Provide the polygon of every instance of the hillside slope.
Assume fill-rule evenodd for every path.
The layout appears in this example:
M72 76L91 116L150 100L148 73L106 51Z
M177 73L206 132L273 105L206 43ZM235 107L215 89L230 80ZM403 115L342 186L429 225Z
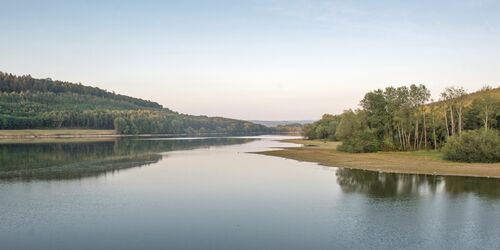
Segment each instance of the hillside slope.
M155 102L118 94L97 88L61 81L55 81L51 79L35 79L28 75L20 76L0 72L0 129L29 129L62 128L111 129L116 129L118 133L134 134L143 133L153 133L176 134L187 133L191 134L202 133L232 133L268 132L271 130L264 126L245 121L218 117L196 116L181 114L172 111Z
M466 99L466 105L474 103L472 102L482 97L487 94L491 96L494 100L500 101L500 87L496 87L488 90L482 90L467 94Z

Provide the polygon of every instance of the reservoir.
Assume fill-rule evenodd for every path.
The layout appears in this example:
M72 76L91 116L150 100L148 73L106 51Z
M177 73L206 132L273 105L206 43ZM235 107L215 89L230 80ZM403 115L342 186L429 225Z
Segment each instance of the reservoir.
M372 248L395 249L500 249L500 179L383 173L322 166L312 163L255 154L275 147L295 147L300 145L280 142L285 136L258 136L254 137L120 139L90 141L12 142L0 144L0 249L363 249Z

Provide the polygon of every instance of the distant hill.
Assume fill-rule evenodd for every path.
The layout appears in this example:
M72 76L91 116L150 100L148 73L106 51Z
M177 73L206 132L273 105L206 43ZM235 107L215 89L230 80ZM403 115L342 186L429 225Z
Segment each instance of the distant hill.
M313 120L288 120L276 121L258 120L251 120L250 122L263 125L269 127L277 127L281 125L281 126L288 125L300 124L301 125L312 123L315 121Z
M43 79L37 79L27 75L21 76L0 72L0 129L28 129L51 128L115 129L120 133L128 134L151 133L174 134L225 133L236 134L269 132L273 130L261 125L245 121L218 117L196 116L181 114L172 111L155 102L119 94L98 88L67 82L53 80L49 78Z

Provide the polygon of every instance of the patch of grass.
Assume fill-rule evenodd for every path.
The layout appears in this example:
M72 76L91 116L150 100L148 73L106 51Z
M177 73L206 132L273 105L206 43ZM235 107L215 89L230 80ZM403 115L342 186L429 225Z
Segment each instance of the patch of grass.
M282 142L294 143L298 144L302 144L306 147L310 147L312 146L317 147L323 149L335 149L336 151L337 146L341 144L341 142L334 141L318 140L295 139L289 139L287 140L282 140Z
M0 142L5 143L6 140L16 140L35 139L39 140L49 138L70 138L87 137L85 138L94 137L100 137L113 136L117 134L114 130L98 129L20 129L18 130L0 130Z
M82 129L30 129L26 130L0 130L0 136L19 136L28 135L39 136L62 135L106 135L115 134L115 130L102 130Z
M51 137L53 138L47 137L49 138L16 138L0 139L0 144L28 144L51 143L80 143L89 142L106 141L110 141L115 140L115 138L107 137L79 137L63 138Z
M436 161L444 161L443 159L443 155L440 151L426 150L418 150L420 151L408 152L417 157L421 157L426 159L430 159Z

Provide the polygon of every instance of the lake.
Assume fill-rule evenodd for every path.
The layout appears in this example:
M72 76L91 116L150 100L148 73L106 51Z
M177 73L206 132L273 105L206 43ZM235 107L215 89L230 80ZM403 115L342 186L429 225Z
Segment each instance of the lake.
M299 145L279 142L280 136L258 136L260 137L123 139L75 142L0 143L0 249L365 249L369 248L392 249L500 249L500 179L393 174L319 166L317 164L253 154L270 148Z

